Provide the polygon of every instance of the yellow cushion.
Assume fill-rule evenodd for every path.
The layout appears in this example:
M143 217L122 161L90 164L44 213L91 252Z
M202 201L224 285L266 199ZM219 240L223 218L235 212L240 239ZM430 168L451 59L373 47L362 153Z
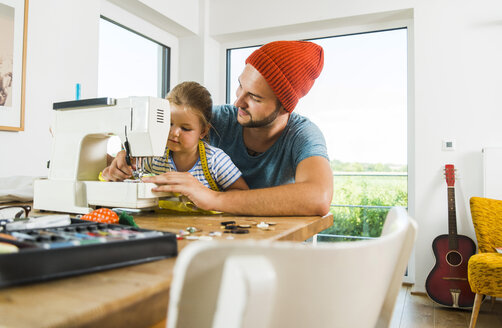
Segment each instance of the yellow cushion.
M472 219L476 234L480 254L483 253L495 252L495 247L502 247L502 200L498 200L478 197L472 197L470 200L470 204Z
M496 253L483 253L479 254L476 254L470 257L468 264L468 278L471 289L474 293L476 293L498 297L502 297L502 254Z

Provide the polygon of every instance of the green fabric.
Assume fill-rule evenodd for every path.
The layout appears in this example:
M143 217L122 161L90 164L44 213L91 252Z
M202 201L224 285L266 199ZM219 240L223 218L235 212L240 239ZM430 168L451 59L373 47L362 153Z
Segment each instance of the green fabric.
M130 215L125 212L121 212L119 216L119 224L123 225L127 225L135 227L138 227L134 220L133 216Z

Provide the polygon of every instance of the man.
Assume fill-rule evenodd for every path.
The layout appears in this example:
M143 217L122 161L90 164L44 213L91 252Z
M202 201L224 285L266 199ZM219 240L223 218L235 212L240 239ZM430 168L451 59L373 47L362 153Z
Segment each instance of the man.
M214 108L212 123L216 131L211 131L211 144L224 150L239 168L251 190L239 190L224 192L217 192L207 189L188 173L172 172L153 177L143 178L143 182L151 182L159 185L152 191L178 192L190 198L199 208L246 215L324 215L328 213L333 192L333 181L324 139L319 129L307 119L293 112L298 100L308 92L323 68L323 49L314 43L301 41L276 41L265 45L254 52L247 58L245 68L239 78L239 86L234 106L227 105ZM103 176L111 181L131 174L131 168L126 165L122 153L110 166L103 171Z

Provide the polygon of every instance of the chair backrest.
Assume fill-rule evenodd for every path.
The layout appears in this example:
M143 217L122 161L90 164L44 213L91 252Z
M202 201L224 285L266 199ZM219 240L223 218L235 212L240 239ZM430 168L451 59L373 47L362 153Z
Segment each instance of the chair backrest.
M177 258L171 287L167 326L171 328L178 327L368 327L384 327L389 325L392 312L409 256L415 240L416 224L402 208L393 208L388 214L381 237L371 240L344 242L316 246L287 242L234 241L230 242L194 242L182 250Z
M478 197L472 197L470 200L470 206L472 219L476 234L479 250L481 253L496 252L495 247L502 247L502 200L498 200Z

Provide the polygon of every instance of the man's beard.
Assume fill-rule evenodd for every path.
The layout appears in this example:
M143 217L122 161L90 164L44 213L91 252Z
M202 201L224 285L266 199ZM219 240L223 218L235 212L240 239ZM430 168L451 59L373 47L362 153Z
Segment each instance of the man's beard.
M246 109L240 108L239 109L245 112L249 115L250 119L249 122L245 123L241 123L241 126L251 128L255 128L264 127L268 125L274 121L277 117L278 116L281 109L281 107L280 102L277 106L275 111L268 116L258 121L254 121L252 115Z

